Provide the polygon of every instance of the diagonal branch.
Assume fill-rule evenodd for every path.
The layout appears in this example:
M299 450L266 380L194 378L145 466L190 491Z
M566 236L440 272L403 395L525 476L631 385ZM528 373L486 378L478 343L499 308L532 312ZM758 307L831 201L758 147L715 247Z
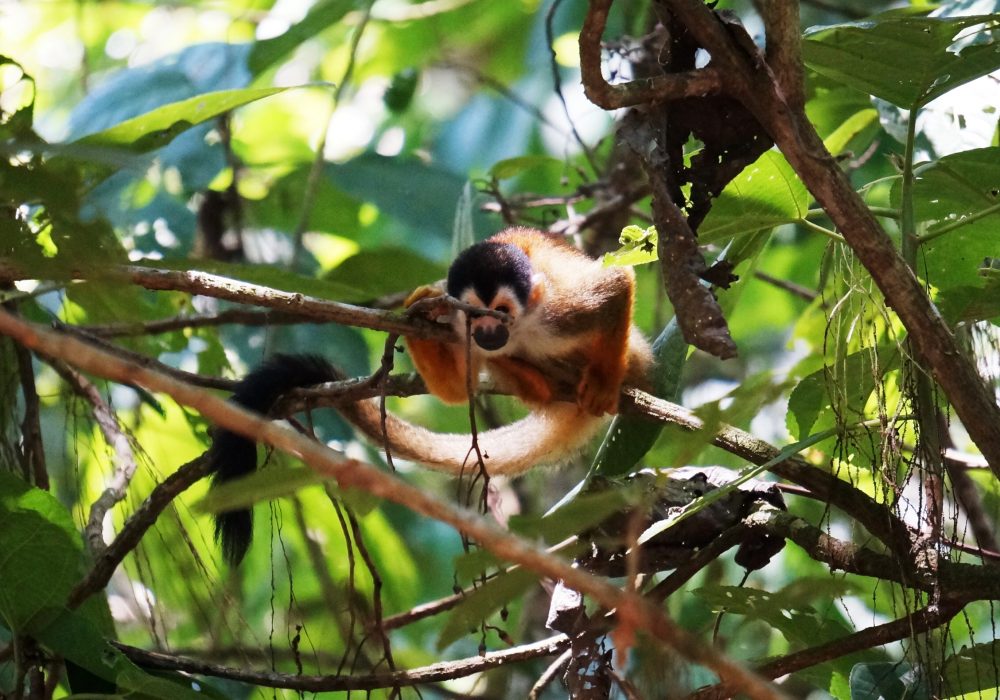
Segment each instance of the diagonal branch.
M767 131L817 201L822 206L866 269L906 328L921 361L944 392L996 476L1000 479L1000 408L968 357L961 351L951 331L908 266L811 125L801 105L786 100L785 95L801 88L781 86L759 57L751 56L701 0L662 0L708 52L725 79L725 88L750 110ZM783 56L782 78L802 72L787 62L799 59L794 51L771 47L769 53ZM787 27L771 26L767 35L778 41L798 41L798 36L790 36Z
M205 391L129 363L75 339L18 319L0 309L0 332L30 348L70 362L81 369L118 382L138 384L152 391L164 392L180 403L191 407L216 424L299 457L314 470L337 480L341 488L357 488L381 498L400 504L420 514L450 525L501 559L521 565L543 576L561 581L608 609L616 609L621 625L641 631L676 650L688 660L704 665L751 698L772 700L784 696L771 683L764 681L668 619L661 610L632 591L623 591L606 580L583 571L472 512L437 499L397 477L356 460L346 459L326 447L301 435L290 428L264 419Z

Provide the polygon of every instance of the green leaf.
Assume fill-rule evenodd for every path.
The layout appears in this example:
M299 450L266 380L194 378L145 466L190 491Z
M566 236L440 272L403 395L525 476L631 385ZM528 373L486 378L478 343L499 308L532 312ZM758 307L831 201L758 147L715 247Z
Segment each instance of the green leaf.
M951 227L947 232L931 238L920 246L921 258L918 271L940 290L961 286L976 285L980 268L985 258L997 256L1000 251L1000 164L1000 148L990 147L953 154L915 167L914 201L915 215L930 237L945 227ZM893 192L894 203L899 201L898 185Z
M250 51L247 63L252 74L256 76L276 63L293 50L325 29L339 21L356 5L352 0L322 0L312 6L304 18L279 36L256 42Z
M461 198L466 179L434 165L428 165L414 158L381 156L373 153L366 153L345 163L326 165L326 174L339 189L359 199L374 204L380 211L401 221L416 231L434 234L446 241L452 229L456 204Z
M15 81L6 76L0 87L0 91L10 90L16 82L24 82L30 84L30 90L25 90L17 104L5 104L4 113L0 121L0 141L15 139L30 141L38 140L33 130L33 116L36 92L36 88L33 78L26 73L21 65L8 56L0 55L0 70L5 66L11 66L21 74L19 80Z
M751 588L711 585L692 591L716 612L740 615L752 620L763 620L776 629L793 645L801 647L812 646L847 635L852 631L839 617L825 617L809 605L791 604L784 598L781 591L771 592Z
M311 165L303 165L287 173L272 183L264 199L251 199L244 201L248 217L256 226L268 227L287 232L294 231L302 215L302 197L309 187ZM309 227L311 231L327 232L342 235L353 234L360 227L359 218L360 201L336 187L328 178L320 178L316 185L315 198L309 213Z
M509 526L511 531L533 539L541 538L546 544L553 545L599 524L611 515L624 509L629 503L629 499L622 489L609 488L605 490L581 495L563 507L546 513L543 517L518 515L510 517Z
M818 73L905 108L914 109L958 86L1000 68L1000 53L997 49L998 33L996 14L949 18L913 16L911 11L886 13L855 22L813 29L806 32L803 44L803 57L807 65Z
M164 700L204 700L205 695L194 690L192 679L178 674L169 679L153 676L141 669L104 638L96 626L81 611L71 611L64 608L58 611L50 610L52 621L33 635L44 645L62 657L97 677L116 685L123 694L134 693L138 697L158 698Z
M195 507L198 512L215 514L225 511L247 508L258 502L289 496L304 488L321 483L327 479L313 469L280 465L274 465L244 477L213 487Z
M702 244L715 242L801 220L806 216L810 199L808 191L781 154L774 150L765 152L753 165L746 168L730 182L715 201L711 210L699 229L699 240Z
M622 231L618 240L621 246L618 250L607 253L603 256L603 266L633 266L658 260L658 238L656 228L652 226L645 229L635 225L628 225Z
M825 147L833 154L839 154L845 151L851 144L858 143L867 144L879 129L879 112L872 107L859 111L846 120L824 139Z
M563 161L549 156L520 156L499 161L492 166L489 171L490 177L497 180L510 179L535 168L546 167L565 168Z
M1000 640L994 640L989 642L968 647L964 647L959 651L945 660L942 671L944 681L943 696L948 697L980 692L998 687L997 661L1000 656Z
M930 696L927 686L908 662L859 663L852 668L849 679L851 700L929 700Z
M984 286L980 287L970 285L951 287L942 291L935 301L943 316L952 324L960 322L975 322L989 319L995 323L1000 319L1000 280L988 276Z
M420 256L411 250L394 247L386 247L370 250L364 250L346 260L328 274L324 279L342 287L355 290L357 294L345 300L352 301L366 301L393 293L411 290L423 284L431 283L444 278L448 268Z
M437 642L437 649L442 650L465 635L476 631L482 621L510 602L524 595L538 580L538 575L524 568L519 568L499 574L464 597L461 603L451 611L440 632Z
M849 420L851 416L864 417L864 409L870 395L885 373L899 365L899 351L893 346L883 348L876 352L869 348L861 350L848 356L834 368L826 367L810 374L799 382L790 394L786 423L791 434L800 440L814 431L816 427L827 428L835 424L838 419Z
M102 131L84 136L74 144L91 146L98 145L119 147L138 152L154 150L167 144L179 134L196 125L242 105L285 91L290 88L245 88L204 93L159 107L142 115L134 117Z
M47 623L53 609L61 607L78 578L82 562L82 541L69 512L53 495L30 485L6 471L0 470L0 582L0 614L6 626L17 634L29 632Z

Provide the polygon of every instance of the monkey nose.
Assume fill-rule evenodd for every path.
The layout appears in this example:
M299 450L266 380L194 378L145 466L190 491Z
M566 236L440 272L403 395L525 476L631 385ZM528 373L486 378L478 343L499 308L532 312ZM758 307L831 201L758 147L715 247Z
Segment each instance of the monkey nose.
M505 346L509 338L509 333L506 327L502 325L498 325L491 327L478 327L473 330L473 339L482 349L490 351L497 350Z

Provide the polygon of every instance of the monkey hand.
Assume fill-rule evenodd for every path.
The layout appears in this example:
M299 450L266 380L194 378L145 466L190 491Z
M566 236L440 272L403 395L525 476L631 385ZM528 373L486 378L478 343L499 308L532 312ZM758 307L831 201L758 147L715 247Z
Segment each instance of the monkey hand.
M443 299L445 292L440 285L440 283L428 285L422 285L411 292L404 302L405 307L433 321L443 316L450 316L451 308ZM442 298L437 304L430 300Z

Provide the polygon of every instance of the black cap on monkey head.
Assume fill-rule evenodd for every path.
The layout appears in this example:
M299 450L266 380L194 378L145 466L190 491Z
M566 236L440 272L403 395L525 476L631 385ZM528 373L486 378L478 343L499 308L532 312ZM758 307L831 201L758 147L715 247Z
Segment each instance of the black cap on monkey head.
M449 295L459 298L464 290L471 288L476 292L482 302L488 304L495 296L499 287L506 286L511 289L522 306L526 306L530 294L532 281L532 269L530 261L522 249L515 245L487 240L474 245L463 251L455 260L449 269L447 281L447 291Z

